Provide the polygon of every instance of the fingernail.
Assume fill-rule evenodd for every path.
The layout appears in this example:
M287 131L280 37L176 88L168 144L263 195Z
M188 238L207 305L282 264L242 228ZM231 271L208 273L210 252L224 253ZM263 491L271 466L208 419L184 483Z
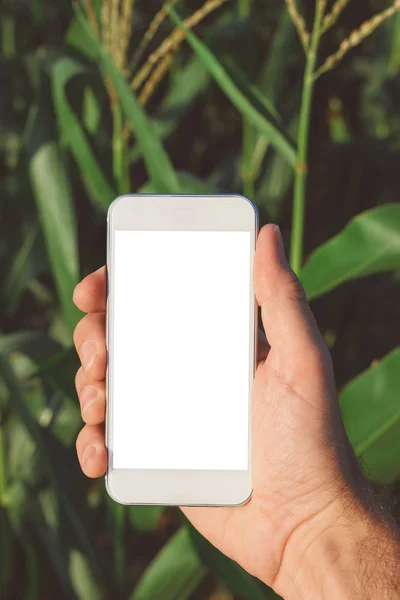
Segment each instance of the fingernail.
M90 406L96 401L98 396L96 388L92 386L88 386L82 389L80 396L81 404L81 410L82 416Z
M87 341L81 345L80 350L80 357L83 368L86 372L89 370L93 363L96 356L96 346L93 342Z
M82 462L83 466L85 466L91 458L97 454L96 449L94 446L88 446L84 451L82 457Z

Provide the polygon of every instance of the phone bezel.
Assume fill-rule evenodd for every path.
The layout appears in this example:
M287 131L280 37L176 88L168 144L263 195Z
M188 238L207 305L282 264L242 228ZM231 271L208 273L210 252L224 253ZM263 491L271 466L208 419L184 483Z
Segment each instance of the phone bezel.
M251 425L251 408L252 386L256 366L257 310L253 289L253 263L258 227L258 210L248 198L238 195L218 195L212 196L182 195L131 194L119 197L110 205L107 218L107 285L108 289L106 325L107 353L108 358L106 384L107 403L106 414L106 445L108 452L108 468L106 476L106 485L109 495L117 502L123 504L223 506L244 504L252 494ZM247 471L128 469L113 469L112 410L113 402L111 392L113 349L113 262L114 234L116 230L175 231L245 231L250 233L252 253L251 257L249 291L250 297L249 331L250 337L249 374L249 462Z

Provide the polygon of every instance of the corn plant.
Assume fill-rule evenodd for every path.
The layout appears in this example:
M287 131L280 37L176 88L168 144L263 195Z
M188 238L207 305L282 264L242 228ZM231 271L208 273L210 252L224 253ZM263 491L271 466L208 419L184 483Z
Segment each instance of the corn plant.
M74 445L81 421L73 384L78 364L70 336L80 316L70 299L80 277L104 263L105 254L105 211L116 195L127 192L176 193L245 193L258 203L262 221L279 220L291 255L291 264L307 291L337 367L339 399L348 434L366 472L379 486L391 485L400 478L400 409L397 391L400 386L400 359L395 302L400 264L400 215L396 150L400 136L396 82L400 72L400 2L367 2L360 0L256 2L249 0L169 0L156 5L142 0L33 0L27 4L6 0L0 9L1 77L10 77L0 101L0 268L2 284L0 291L0 586L2 598L147 599L179 600L212 598L262 600L276 595L218 552L175 511L154 507L117 507L105 495L103 482L87 482L78 469ZM386 496L400 491L384 486Z

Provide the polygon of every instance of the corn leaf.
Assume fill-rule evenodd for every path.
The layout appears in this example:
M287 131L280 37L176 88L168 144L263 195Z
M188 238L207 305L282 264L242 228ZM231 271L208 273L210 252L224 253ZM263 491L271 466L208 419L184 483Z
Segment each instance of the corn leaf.
M274 153L268 161L264 160L270 146L269 139L259 133L248 140L252 142L251 153L249 148L248 167L249 173L255 173L257 178L261 173L261 169L266 162L266 168L257 189L257 196L258 202L264 204L268 210L268 215L273 222L278 221L280 207L283 203L293 179L294 171L281 153ZM268 50L262 71L259 77L257 86L260 93L274 106L280 106L283 99L282 95L283 85L287 75L289 63L292 57L292 48L296 33L293 23L287 11L283 10L277 27ZM297 114L294 125L288 122L286 129L288 134L295 133L297 128Z
M67 95L67 88L74 78L85 73L85 68L76 61L68 57L62 57L54 63L52 70L52 80L53 98L59 125L63 136L66 140L73 155L79 166L82 175L92 197L103 209L107 209L110 204L116 196L116 192L107 180L100 165L96 159L77 115L70 104Z
M351 221L343 231L315 250L310 257L301 272L300 278L310 300L318 297L348 280L362 277L379 272L393 270L400 267L400 204L387 204L360 214Z
M129 600L148 600L154 598L159 598L163 600L184 600L189 599L205 576L206 571L193 547L191 537L186 527L182 527L168 542L160 551L143 574Z
M3 309L6 315L10 315L16 311L19 305L21 297L28 283L44 269L47 265L47 259L43 242L39 234L40 232L38 223L33 223L29 228L18 251L12 258L11 267L3 283L2 294Z
M268 106L264 106L263 112L257 109L250 99L240 88L230 76L214 55L208 48L193 32L186 28L183 22L174 9L170 7L169 11L175 23L183 29L185 29L187 42L216 82L242 115L247 118L250 123L255 126L260 134L264 134L270 141L273 146L284 155L290 164L294 166L296 161L296 151L291 140L276 120L276 115L270 113L268 119L265 115Z
M182 195L183 194L211 195L216 193L214 186L205 181L202 180L189 173L183 172L179 172L177 174ZM145 184L140 188L139 193L148 194L157 194L157 186L151 181Z
M76 16L71 22L66 35L65 42L91 60L95 60L97 56L97 48L93 36L89 34L87 29L81 19Z
M43 357L38 366L38 370L34 374L35 377L39 377L49 384L55 391L61 391L67 396L71 398L75 398L76 394L74 382L75 374L79 367L79 360L76 352L74 348L70 348L60 352L56 352L50 357Z
M400 387L400 348L398 348L371 367L347 385L340 394L340 403L343 417L349 437L357 455L361 458L367 474L373 479L383 483L389 483L400 477L400 400L398 391Z
M30 503L29 508L29 519L42 546L47 556L52 569L53 576L57 578L62 589L67 597L73 600L79 600L74 592L69 575L67 567L66 550L61 543L61 541L57 534L56 530L50 526L46 520L42 507L37 499L33 498Z
M293 43L296 37L296 32L291 18L287 11L283 10L281 16L270 45L265 63L261 72L258 86L261 92L268 98L271 103L279 105L284 81L287 74L288 64L293 55Z
M6 334L0 336L0 354L7 356L13 353L18 352L30 357L34 361L38 363L48 360L58 352L62 351L62 347L56 342L50 338L47 334L35 331L19 331L14 333Z
M137 141L142 153L149 177L157 188L158 193L180 193L178 178L169 157L153 127L152 123L122 74L118 70L99 40L95 38L83 16L80 14L80 21L90 36L100 59L104 73L108 76L113 86L126 118L132 126Z
M55 494L63 519L64 530L68 529L74 536L89 560L93 571L99 580L102 580L104 585L108 586L105 572L104 563L101 563L99 553L96 549L89 521L88 507L83 500L83 492L77 482L79 478L79 467L75 458L52 434L47 428L40 427L27 404L17 377L8 359L0 352L0 379L8 391L12 410L26 429L35 445L39 464L48 477L51 483L51 489ZM54 533L49 534L51 538Z
M71 550L69 554L69 575L76 594L79 600L98 600L100 595L99 591L92 574L87 559L82 553L77 550Z
M187 64L178 66L180 68L175 68L171 73L169 88L161 106L161 117L167 118L174 114L186 112L199 93L205 89L211 77L199 59L194 55Z
M71 301L73 291L79 280L78 251L74 206L71 190L57 143L50 140L42 144L31 157L29 165L29 171L35 198L53 275L57 288L66 324L72 332L79 318L79 312Z
M92 87L86 86L84 90L83 105L83 122L86 128L92 135L96 134L99 128L101 120L101 105Z
M39 593L39 573L40 569L38 565L38 558L36 548L27 534L22 536L21 543L24 551L26 575L26 600L37 600Z
M0 546L2 559L0 562L0 582L2 593L6 597L11 595L9 588L9 584L12 574L14 559L14 553L13 532L8 517L6 509L1 506L0 509ZM0 451L2 451L1 446Z
M153 182L157 187L159 193L179 193L180 189L177 175L173 167L169 157L162 145L160 139L154 131L153 125L126 82L124 78L115 67L109 57L103 53L102 60L105 71L109 76L114 85L118 97L126 117L133 127L134 134L142 153L148 174Z
M150 505L148 506L135 506L129 507L128 512L130 522L137 531L144 532L152 532L156 531L159 521L164 510L164 506L154 506Z
M73 540L76 546L80 548L89 562L91 570L100 586L109 591L114 591L111 570L103 549L97 547L93 525L92 512L86 501L84 481L75 453L71 453L70 448L64 446L47 428L43 428L42 437L50 462L51 489L55 492L60 509L60 528L64 535Z

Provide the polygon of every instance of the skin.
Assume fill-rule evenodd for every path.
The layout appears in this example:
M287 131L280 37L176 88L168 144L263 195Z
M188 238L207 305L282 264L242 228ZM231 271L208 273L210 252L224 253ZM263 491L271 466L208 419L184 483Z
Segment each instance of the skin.
M350 595L363 588L360 565L365 562L362 551L373 532L383 545L383 556L394 557L388 573L375 571L375 578L396 583L391 574L397 570L398 543L392 527L368 506L368 489L353 454L343 426L338 405L331 359L299 283L287 264L279 229L269 224L260 231L255 258L254 275L255 294L262 311L262 320L270 346L260 337L259 360L253 388L253 495L246 505L226 508L182 508L185 514L194 525L212 544L286 598L318 597L335 598L370 597ZM85 424L77 439L77 451L82 470L90 478L103 476L108 465L104 438L106 349L105 344L106 272L103 267L85 278L75 289L74 302L86 314L75 329L74 340L82 364L76 376L76 385ZM399 598L385 594L380 591L379 598Z

